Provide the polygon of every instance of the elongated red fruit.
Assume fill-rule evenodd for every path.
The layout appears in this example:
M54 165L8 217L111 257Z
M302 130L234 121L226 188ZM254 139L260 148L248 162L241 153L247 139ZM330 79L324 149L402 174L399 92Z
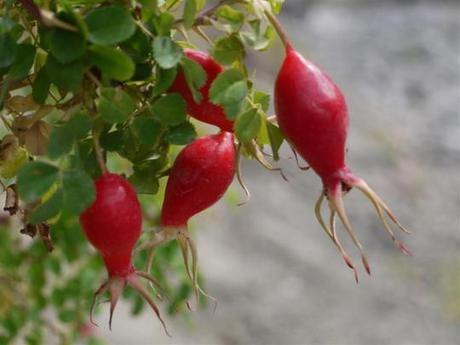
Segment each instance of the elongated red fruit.
M183 72L180 70L174 82L170 88L169 92L176 92L182 95L186 101L188 114L196 119L209 124L214 125L225 131L233 132L233 122L227 119L223 108L210 102L209 97L209 90L217 75L223 71L223 67L219 64L207 53L190 49L184 49L185 55L190 59L201 65L207 74L207 79L204 85L199 90L202 97L200 104L195 101L187 83Z
M105 173L95 182L96 192L96 199L91 206L80 215L80 222L85 234L89 241L98 251L102 257L108 273L108 278L95 293L90 315L92 322L92 312L98 296L108 291L110 295L110 316L109 325L111 326L113 312L116 306L119 297L125 285L128 284L138 291L149 303L163 324L158 308L141 282L138 277L145 278L158 287L158 283L144 272L136 271L132 264L132 251L141 233L142 219L142 213L136 193L127 180L117 174Z
M210 207L222 197L230 185L235 175L236 161L236 152L233 133L223 131L218 134L201 137L185 147L178 155L171 170L166 187L160 222L163 231L157 234L151 246L155 247L171 239L177 239L181 248L184 258L187 273L193 281L195 291L205 294L197 284L197 253L195 244L187 232L187 224L189 219L196 214ZM191 268L188 263L188 256L189 248L192 257Z
M335 229L335 218L337 214L355 244L359 248L366 271L370 273L369 265L361 244L356 236L345 211L342 196L353 187L361 190L374 206L382 223L394 242L405 254L410 255L409 251L401 242L397 240L385 217L384 213L402 230L407 232L381 198L369 187L365 181L353 174L346 164L345 159L345 149L349 120L345 99L341 91L327 74L292 48L288 41L286 45L286 55L275 84L275 100L276 114L279 126L286 137L300 155L322 179L324 187L316 206L316 215L322 227L340 250L347 264L354 269L350 259L339 242ZM330 215L328 225L321 216L321 205L325 195L329 201Z
M233 134L222 131L220 134L201 137L185 147L177 157L170 173L165 193L161 216L161 227L185 227L192 216L208 208L220 199L227 190L233 179L235 171L235 157L236 153Z

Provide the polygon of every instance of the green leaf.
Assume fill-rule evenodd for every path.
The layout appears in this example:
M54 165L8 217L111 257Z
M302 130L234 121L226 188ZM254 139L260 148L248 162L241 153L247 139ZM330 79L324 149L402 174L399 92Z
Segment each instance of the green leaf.
M14 40L9 32L3 32L5 33L0 33L0 68L2 68L9 67L13 62L15 58L17 51L17 46L15 40Z
M51 52L58 61L62 63L66 63L74 61L78 59L84 55L86 47L85 41L83 37L78 33L60 29L54 29L51 34L49 43Z
M268 0L271 6L273 12L276 14L280 12L284 2L286 1L284 0Z
M103 149L109 151L118 151L121 149L123 142L122 143L123 137L123 132L118 130L115 131L103 133L102 134L100 138L100 142Z
M63 125L53 129L50 136L48 148L48 156L52 159L56 159L70 152L76 140L84 138L91 128L91 121L86 113L82 112L79 112L71 118L68 122Z
M63 206L65 210L74 215L78 215L86 209L95 199L95 188L94 183L90 176L81 170L67 170L62 175Z
M39 104L44 104L48 95L51 83L51 82L45 69L43 67L38 73L33 83L32 88L32 96L35 102Z
M238 30L243 24L245 18L244 14L239 11L236 10L228 5L224 5L224 6L219 7L217 11L216 12L217 17L223 20L231 25L234 31Z
M243 81L238 81L231 85L226 89L225 93L222 94L220 100L222 104L232 104L240 101L246 97L247 96L248 90L246 81L242 80Z
M15 59L11 67L9 72L9 76L14 80L20 80L27 76L31 68L34 61L36 50L34 46L30 44L21 44L17 46L17 51Z
M26 202L32 202L36 200L46 192L58 180L58 168L50 164L38 161L30 162L22 167L18 174L17 183L19 196Z
M128 119L130 115L135 111L136 105L133 99L124 91L120 88L103 88L101 91L101 95L98 101L98 110L104 120L110 123L119 123L124 121Z
M76 7L72 7L72 3L70 2L65 1L65 2L58 4L61 5L65 10L65 15L67 20L75 25L86 40L87 39L89 34L87 25L82 15L82 12Z
M45 67L49 80L58 87L72 91L76 90L80 85L82 81L83 77L84 68L82 62L79 60L66 64L62 64L53 57L54 56L49 55L48 56Z
M97 66L107 77L121 81L128 80L133 76L135 68L134 64L130 57L122 51L112 47L98 46L93 46L89 48L89 56L91 63Z
M154 119L150 117L146 117L138 117L133 121L132 125L134 130L138 137L141 144L147 147L151 147L155 146L158 142L160 138L163 129L161 124Z
M100 175L100 169L94 151L92 140L87 140L82 141L78 145L78 156L76 159L78 163L73 166L82 166L87 173L93 177L96 177Z
M155 117L159 119L163 124L170 126L174 126L180 124L186 120L186 102L179 94L173 93L172 94L168 94L160 98L152 105L151 110Z
M270 144L272 151L274 160L277 161L279 160L279 150L284 140L284 137L280 129L269 121L266 121L266 122Z
M129 178L129 180L133 185L137 193L144 194L155 194L158 192L159 186L158 178L152 172L148 165L138 167L134 167L134 173Z
M216 59L219 62L223 64L229 65L236 61L244 59L245 55L244 47L237 35L233 34L225 37L218 38L215 42L212 54Z
M139 137L133 127L128 127L123 131L122 142L122 147L117 151L120 155L124 157L130 161L134 164L138 164L144 161L153 157L157 156L159 153L166 145L160 146L146 146L141 144Z
M238 70L234 69L229 69L219 74L213 82L210 89L209 95L212 102L218 105L226 103L228 89L237 83L244 81L244 76Z
M153 18L153 24L156 31L159 36L169 36L171 30L174 24L175 20L175 18L171 13L167 12L163 12Z
M193 60L186 57L182 60L182 67L186 81L192 93L195 102L200 103L201 101L201 94L198 90L206 83L207 77L207 73L200 64Z
M273 28L269 25L264 32L260 29L261 21L258 19L248 22L251 28L251 32L242 32L240 35L243 41L249 46L250 46L256 50L261 51L266 50L272 43L275 36Z
M91 120L89 116L86 112L81 111L76 114L71 118L67 124L70 128L74 137L76 140L85 138L90 130L92 125Z
M152 53L151 50L151 45L149 40L147 36L139 28L130 38L121 45L122 49L137 63L141 63L147 61L150 57Z
M226 117L230 120L235 120L238 115L239 114L240 114L245 107L246 103L245 99L241 100L243 101L232 103L224 104L223 106Z
M259 131L256 137L257 142L261 145L266 145L270 144L270 141L267 126L266 124L267 122L265 114L262 114L262 113L259 108L259 115L260 115L262 119L262 123L259 129Z
M48 147L48 156L52 159L56 159L60 157L65 154L69 153L73 147L74 139L73 133L71 127L66 125L61 126L53 128L50 135Z
M118 6L109 6L105 7L99 7L89 13L85 19L89 33L89 39L92 43L104 45L111 45L122 42L129 38L135 32L135 23L130 13L122 7Z
M169 88L173 83L176 77L177 73L177 69L178 68L174 67L170 69L158 69L156 82L152 91L152 96L156 97L157 96L158 96L169 89Z
M235 123L235 134L240 141L244 143L248 142L256 137L259 131L262 124L262 119L260 115L256 109L251 109L239 115Z
M261 105L262 108L264 112L267 112L269 108L270 104L270 94L267 93L262 91L256 90L253 95L253 99L254 103Z
M135 71L132 77L131 78L132 81L144 81L152 76L152 65L149 63L139 63L135 65Z
M156 61L162 69L169 69L177 65L181 59L183 55L183 51L181 47L176 43L168 36L159 36L155 38L153 44L153 54Z
M187 29L191 28L193 26L198 10L197 1L195 0L185 0L184 10L183 12L184 24Z
M38 224L47 221L55 216L61 211L63 199L63 194L61 189L58 189L49 199L34 210L30 217L30 222L33 224Z
M15 21L5 16L1 17L0 18L0 34L12 31L17 25Z
M185 122L180 125L175 127L171 127L167 135L167 138L170 143L174 145L186 145L192 142L196 138L197 134L195 129L193 125L189 122Z
M210 90L209 94L211 101L215 104L223 106L228 119L234 120L238 114L243 108L248 91L247 84L242 74L238 70L230 69L219 74L212 84Z

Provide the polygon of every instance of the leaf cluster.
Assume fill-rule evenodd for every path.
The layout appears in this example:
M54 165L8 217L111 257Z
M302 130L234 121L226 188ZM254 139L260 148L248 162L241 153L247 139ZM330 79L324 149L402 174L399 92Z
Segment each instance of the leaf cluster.
M5 0L0 7L0 178L5 190L12 191L7 200L9 212L19 218L25 233L35 239L24 242L17 232L0 230L0 343L9 343L27 329L26 344L42 344L46 329L54 330L64 343L73 343L82 334L79 328L87 322L88 303L102 271L101 263L84 239L78 223L78 215L92 203L95 197L93 180L101 173L100 160L104 160L111 171L125 175L135 187L148 214L156 213L145 220L145 227L155 227L164 183L179 147L192 142L201 130L188 114L186 100L179 94L168 91L179 72L183 73L196 102L203 101L199 91L208 78L201 65L185 57L184 48L196 48L196 44L207 44L210 54L226 68L211 85L209 96L211 102L222 107L228 119L235 122L235 134L240 144L248 148L242 151L248 158L256 157L252 148L270 145L276 161L283 138L278 128L267 119L270 101L270 94L256 89L245 63L249 51L265 51L273 44L274 30L266 21L264 11L279 12L283 0L175 0L101 1L85 0L17 1ZM166 286L171 298L169 309L172 313L182 309L191 292L190 284L185 280L171 284L165 271L181 269L177 246L169 243L158 251L153 274ZM133 312L138 313L143 307L142 300L127 290L125 297L133 300ZM43 310L48 307L56 309L57 321L44 319ZM138 265L145 265L147 258L142 254L135 258ZM42 242L52 243L55 250L49 254ZM210 40L206 32L210 28L216 37ZM69 270L76 274L62 277ZM89 335L88 342L95 343L95 339Z

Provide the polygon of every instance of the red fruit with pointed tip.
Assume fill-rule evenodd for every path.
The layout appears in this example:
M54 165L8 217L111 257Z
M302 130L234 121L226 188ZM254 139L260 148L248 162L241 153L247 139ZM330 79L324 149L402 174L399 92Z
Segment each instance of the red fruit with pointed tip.
M135 192L131 186L125 179L118 175L112 174L104 174L95 183L97 196L95 201L80 217L81 224L87 237L90 242L99 252L104 260L105 265L110 276L126 276L134 271L131 261L131 254L134 246L140 236L142 223L142 215L140 206Z
M184 148L177 157L170 173L165 193L161 216L161 227L185 227L189 219L194 215L210 207L221 198L228 188L232 181L235 173L235 157L236 153L233 134L223 131L219 134L201 137Z
M343 194L355 187L364 193L374 206L386 230L390 235L395 244L406 254L411 254L404 245L398 241L384 216L384 212L402 231L407 231L402 226L388 207L376 193L369 187L365 181L352 174L345 161L345 149L349 120L345 99L340 89L325 72L294 50L289 42L285 40L286 55L276 81L274 98L278 123L284 135L302 157L321 178L323 182L324 189L316 205L316 215L322 227L337 246L342 254L347 265L354 269L349 257L343 249L337 237L335 230L335 218L337 214L355 244L359 248L366 271L370 273L369 266L361 244L355 234L346 214L342 198ZM325 195L328 199L331 213L328 225L321 216L321 205Z
M149 303L164 326L164 323L157 307L140 281L138 277L143 277L158 286L158 284L154 279L143 272L136 271L132 264L132 251L141 233L142 219L142 211L136 193L127 180L117 174L105 173L95 181L96 199L91 206L80 215L80 222L85 234L89 241L98 251L102 257L108 273L108 279L99 288L95 294L91 308L90 317L92 323L92 311L98 296L108 291L110 295L111 308L109 325L111 326L113 312L116 306L119 296L127 283L138 291Z
M196 277L197 253L195 244L187 232L187 223L191 217L215 204L225 193L234 178L236 165L236 151L233 133L223 131L218 134L201 137L185 147L178 155L171 170L166 187L160 222L162 229L150 245L154 247L172 239L177 239L183 252L186 269L188 274L193 281L195 292L199 291L204 293L197 284ZM188 252L189 248L192 256L191 268L188 267Z
M225 131L233 132L233 122L227 119L223 108L210 102L209 97L209 90L213 81L223 70L223 66L219 64L208 54L200 51L189 49L184 49L185 55L190 59L200 64L207 74L207 78L205 83L199 90L202 98L200 103L195 102L191 91L187 83L183 72L179 70L177 77L168 92L175 92L181 94L186 101L188 114L196 119L209 124L214 125Z

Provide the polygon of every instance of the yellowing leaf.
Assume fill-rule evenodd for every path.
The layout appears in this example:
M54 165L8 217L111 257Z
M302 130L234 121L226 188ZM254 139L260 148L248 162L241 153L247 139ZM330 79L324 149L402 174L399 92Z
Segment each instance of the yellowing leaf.
M38 104L34 101L31 94L27 96L23 96L17 95L10 98L6 101L6 106L13 111L20 113L23 113L29 111L34 110L38 108Z
M38 121L31 126L24 134L24 142L25 146L31 154L36 155L42 155L46 154L47 150L50 127L48 124L43 121Z

